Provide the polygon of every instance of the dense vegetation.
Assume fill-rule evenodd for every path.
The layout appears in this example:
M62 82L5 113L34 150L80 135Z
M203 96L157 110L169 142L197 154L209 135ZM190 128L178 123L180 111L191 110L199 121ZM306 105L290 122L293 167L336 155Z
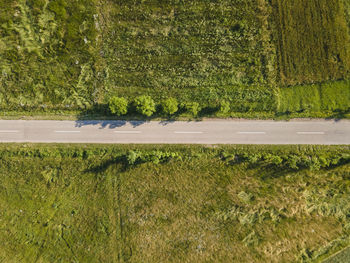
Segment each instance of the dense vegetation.
M5 108L17 108L58 107L62 108L66 106L75 105L81 107L91 105L98 95L96 91L97 85L94 72L96 63L96 40L97 34L94 24L94 15L96 11L95 2L90 0L78 1L65 1L61 0L49 1L42 0L38 1L34 0L0 0L0 21L1 25L0 34L0 105Z
M350 228L349 212L350 196L350 148L346 146L325 147L309 146L224 146L217 147L185 146L88 146L5 145L0 146L0 236L0 262L95 262L99 261L158 262L273 262L294 262L323 258L349 244Z
M221 117L236 116L253 116L258 117L278 115L278 104L280 100L291 101L294 97L287 97L291 92L283 92L284 86L297 85L308 88L305 84L325 83L334 91L334 97L341 97L347 90L340 89L337 80L349 79L350 61L350 1L340 0L281 1L273 0L169 1L152 0L147 1L111 0L76 1L60 0L0 0L0 104L2 112L53 112L59 110L87 110L91 113L108 114L106 104L112 96L125 97L129 102L142 95L151 96L157 105L169 97L175 97L181 105L198 103L205 115L212 115L212 108L218 108L223 100L230 104L230 110L221 112ZM347 113L348 109L323 106ZM319 115L308 112L311 117Z

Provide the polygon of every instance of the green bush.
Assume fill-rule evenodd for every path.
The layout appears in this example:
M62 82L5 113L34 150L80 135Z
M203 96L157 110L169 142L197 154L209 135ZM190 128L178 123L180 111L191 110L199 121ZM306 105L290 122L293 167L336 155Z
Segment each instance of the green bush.
M137 112L148 117L152 115L156 110L155 102L154 101L150 96L143 95L138 97L137 97L134 102L134 105Z
M126 99L122 97L112 97L109 101L109 108L112 114L116 114L118 116L124 115L127 113L128 109L128 103L127 99Z
M165 100L164 99L161 103L161 106L163 113L167 115L171 115L178 111L178 103L176 99L174 98L169 98Z
M195 102L188 102L183 104L183 108L186 109L184 110L190 113L194 116L197 116L199 112L201 109L199 105L199 103Z
M219 108L219 112L225 114L229 112L230 112L230 102L226 101L227 100L222 100L220 103Z
M131 166L139 164L151 162L151 163L156 164L167 162L172 159L181 159L179 153L176 152L162 151L157 150L153 151L139 151L130 150L128 153L124 155L124 158L128 166Z
M264 156L264 159L267 164L270 164L278 166L281 164L282 164L283 160L280 156L276 155L268 154Z

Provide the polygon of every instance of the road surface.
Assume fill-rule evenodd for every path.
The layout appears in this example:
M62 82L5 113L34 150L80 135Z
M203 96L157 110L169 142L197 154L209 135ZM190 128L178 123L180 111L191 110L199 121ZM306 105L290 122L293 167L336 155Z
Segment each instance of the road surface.
M244 120L240 121L228 120L217 120L180 122L154 121L150 122L134 121L48 121L0 120L0 142L67 143L116 143L127 144L131 143L154 144L269 144L350 144L350 121L346 120L338 121L277 121L256 121Z

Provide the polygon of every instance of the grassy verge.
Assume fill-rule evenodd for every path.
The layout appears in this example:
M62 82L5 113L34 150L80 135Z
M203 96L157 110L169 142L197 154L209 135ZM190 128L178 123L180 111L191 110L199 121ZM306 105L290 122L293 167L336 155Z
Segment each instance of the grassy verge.
M307 116L314 115L325 116L330 115L349 118L350 110L350 81L340 81L336 82L332 82L319 84L281 88L278 97L278 112L293 116Z
M110 146L88 145L2 144L0 148L0 226L2 230L0 254L0 261L28 262L81 261L179 262L236 261L248 262L281 262L304 261L321 258L346 245L350 233L348 213L350 200L349 175L350 148L346 146L227 146L214 147L194 146L138 146L130 145Z

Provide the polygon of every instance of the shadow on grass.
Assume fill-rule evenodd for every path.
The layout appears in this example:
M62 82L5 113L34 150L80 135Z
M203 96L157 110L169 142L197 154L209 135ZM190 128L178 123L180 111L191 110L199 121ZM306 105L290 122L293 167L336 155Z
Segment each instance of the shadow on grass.
M75 125L76 127L91 126L100 126L100 129L104 129L107 128L112 129L125 126L125 125L129 124L134 128L146 123L148 122L146 121L134 121L114 120L96 120L90 121L82 120L78 120Z
M113 165L120 164L121 164L121 171L125 171L128 169L129 165L128 165L124 154L115 158L108 159L97 165L88 169L84 170L85 173L90 173L88 172L99 174L106 172L109 167Z
M290 167L284 166L277 166L270 164L266 165L262 165L256 164L258 165L248 165L248 169L257 169L259 173L263 175L260 177L264 180L269 179L274 179L286 176L286 175L291 174L298 173L296 172L310 171L310 167L302 166L298 168L300 169L291 169ZM350 164L350 159L341 159L337 164L329 165L331 166L321 168L317 170L312 170L316 172L319 171L331 171L337 168L348 165Z
M350 107L348 110L338 111L334 111L332 115L329 117L325 119L334 119L336 121L341 121L343 119L349 119L350 115Z

